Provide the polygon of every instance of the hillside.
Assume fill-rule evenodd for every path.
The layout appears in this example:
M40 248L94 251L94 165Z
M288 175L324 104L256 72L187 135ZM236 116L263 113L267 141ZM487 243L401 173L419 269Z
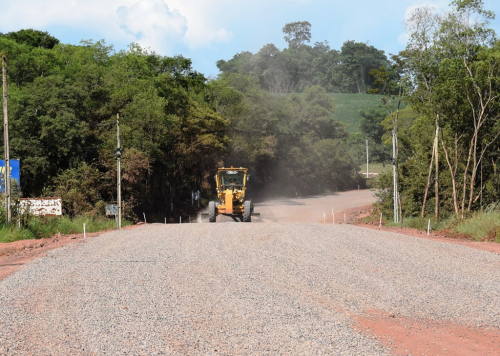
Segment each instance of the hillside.
M359 129L359 123L361 119L361 115L359 114L359 110L367 110L373 108L379 108L381 104L381 95L363 94L341 93L331 93L330 96L334 99L335 109L335 118L347 125L347 131L350 133L356 133Z

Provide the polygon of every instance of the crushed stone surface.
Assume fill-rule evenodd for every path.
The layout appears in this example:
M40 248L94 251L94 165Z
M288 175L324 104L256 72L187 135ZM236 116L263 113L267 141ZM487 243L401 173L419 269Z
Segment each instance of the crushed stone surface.
M356 328L355 316L374 309L411 319L450 321L464 325L500 328L500 255L451 244L351 226L307 223L262 223L147 225L135 229L112 232L93 238L84 244L74 244L48 252L46 256L31 262L0 282L0 355L389 355L392 350Z

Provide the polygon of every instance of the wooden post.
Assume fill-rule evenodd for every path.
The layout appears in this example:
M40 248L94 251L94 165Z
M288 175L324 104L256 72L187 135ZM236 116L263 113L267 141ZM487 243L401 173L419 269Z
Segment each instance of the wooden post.
M396 141L395 132L393 129L392 134L393 156L393 195L394 203L393 201L394 208L393 206L394 212L394 222L397 223L399 222L398 189L398 183L397 170L396 163L397 165L396 145Z
M120 134L120 130L119 113L117 113L117 148L116 152L117 160L117 197L118 219L118 229L122 228L121 227L122 217L121 191L121 151Z
M11 206L11 191L10 158L9 145L8 122L8 110L7 101L8 97L7 90L6 57L5 53L2 53L2 65L3 87L3 104L4 126L4 153L5 169L4 174L5 190L5 194L6 214L7 212L6 220L9 225L12 221Z

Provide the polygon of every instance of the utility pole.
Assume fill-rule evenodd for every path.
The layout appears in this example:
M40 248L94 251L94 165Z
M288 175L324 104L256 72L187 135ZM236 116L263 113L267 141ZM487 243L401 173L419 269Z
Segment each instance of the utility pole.
M119 121L120 117L118 112L117 114L117 148L115 154L117 158L117 198L118 220L118 229L122 228L121 227L122 214L121 191L121 158L122 152L120 142L120 123Z
M9 225L12 219L11 210L11 191L10 158L9 145L8 122L8 112L7 101L8 97L7 90L7 84L6 61L6 56L5 51L2 55L2 65L3 87L3 104L4 126L4 151L5 171L4 175L5 187L6 212L7 212L6 220Z
M397 178L396 159L397 161L396 154L395 137L395 133L393 129L392 134L393 156L393 173L394 189L393 193L394 199L394 222L397 223L399 222L399 218L398 199L398 189Z
M366 150L367 166L367 180L369 177L369 159L368 144L368 140L366 140Z

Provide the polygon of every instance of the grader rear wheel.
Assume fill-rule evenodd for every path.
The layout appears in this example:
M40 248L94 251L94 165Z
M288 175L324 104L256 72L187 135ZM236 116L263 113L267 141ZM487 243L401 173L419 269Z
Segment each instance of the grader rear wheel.
M210 200L208 210L209 218L209 222L216 222L216 209L215 202Z

